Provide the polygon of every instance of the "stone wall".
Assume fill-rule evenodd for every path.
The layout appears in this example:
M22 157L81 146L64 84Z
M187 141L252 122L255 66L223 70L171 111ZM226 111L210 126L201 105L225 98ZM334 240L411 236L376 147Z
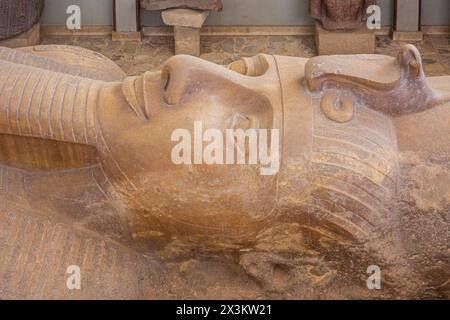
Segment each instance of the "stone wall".
M301 25L313 25L313 20L309 17L308 10L308 0L223 0L224 8L222 12L211 14L205 24L208 25ZM112 0L46 0L46 8L41 22L45 25L65 25L67 15L65 11L68 5L75 4L81 5L82 10L82 23L85 25L112 25ZM446 0L425 0L423 6L422 25L450 25L450 1ZM148 12L144 11L141 16L142 26L158 26L163 25L159 12ZM378 0L384 14L382 21L383 25L392 25L392 6L393 0Z

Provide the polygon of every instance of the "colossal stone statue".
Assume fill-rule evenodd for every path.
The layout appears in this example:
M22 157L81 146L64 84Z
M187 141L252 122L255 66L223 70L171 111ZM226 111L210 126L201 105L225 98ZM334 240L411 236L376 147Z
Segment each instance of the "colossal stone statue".
M450 202L450 77L425 78L420 55L414 46L403 46L397 58L376 55L330 56L309 59L263 55L236 61L226 68L183 54L169 59L160 70L128 78L111 62L97 54L82 49L59 46L41 46L18 50L0 49L0 254L3 258L0 264L0 298L51 298L60 297L153 299L178 297L205 298L271 297L316 298L445 297L447 237ZM220 144L220 135L236 130L278 130L279 142L272 137L264 153L274 158L279 151L279 168L271 175L260 174L264 164L237 164L204 163L195 156L190 165L173 162L175 132L191 132L193 152ZM85 280L83 290L67 291L65 277L68 265L78 265ZM383 291L371 291L366 288L367 267L377 264L383 271ZM240 148L247 160L252 138L249 134ZM187 147L180 156L191 158ZM206 129L214 134L207 139Z
M310 15L317 20L323 25L324 29L332 31L335 30L354 30L360 27L362 23L367 20L367 8L371 5L376 4L376 0L309 0L310 10Z
M0 40L11 38L28 30L39 21L44 7L44 0L0 0Z

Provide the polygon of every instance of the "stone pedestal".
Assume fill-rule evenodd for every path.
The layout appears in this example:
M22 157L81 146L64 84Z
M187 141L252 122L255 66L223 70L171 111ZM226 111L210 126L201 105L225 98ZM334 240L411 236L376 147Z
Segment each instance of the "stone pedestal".
M392 33L393 39L395 41L422 41L423 39L423 32L421 31L393 31L393 35Z
M122 0L114 0L114 29L112 33L112 41L142 41L142 36L140 30L140 9L138 1Z
M112 34L112 40L115 41L135 41L140 42L142 39L142 35L140 31L136 32L123 32L113 31Z
M354 31L326 31L319 23L315 23L315 36L316 50L318 55L354 54L373 54L375 51L375 33L373 30L369 30L365 25Z
M40 44L40 24L36 24L29 30L15 37L3 40L0 41L0 46L12 48L16 48L23 47L38 45Z
M199 11L187 9L173 9L169 10L162 11L162 16L164 23L174 27L175 47L175 54L186 54L195 56L199 56L201 51L200 34L200 30L209 14L209 11Z
M423 34L420 28L420 16L421 0L395 0L394 5L396 9L395 13L393 31L393 40L404 41L419 41L423 40Z
M201 52L200 29L194 28L185 27L181 27L175 26L174 28L175 46L175 54L186 54L194 56L200 56Z

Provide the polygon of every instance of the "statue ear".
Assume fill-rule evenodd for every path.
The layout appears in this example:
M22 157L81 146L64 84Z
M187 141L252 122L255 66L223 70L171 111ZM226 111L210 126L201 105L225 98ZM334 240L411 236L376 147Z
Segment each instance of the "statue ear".
M412 45L408 44L408 45L403 46L401 50L397 59L402 69L409 78L411 80L415 80L422 77L424 73L423 72L422 60L419 52L417 48Z

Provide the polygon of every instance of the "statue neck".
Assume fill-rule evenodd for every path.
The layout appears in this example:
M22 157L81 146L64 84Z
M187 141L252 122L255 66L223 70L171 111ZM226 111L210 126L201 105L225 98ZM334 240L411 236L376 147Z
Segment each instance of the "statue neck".
M83 78L33 67L27 65L17 64L0 60L0 134L8 134L41 138L59 141L93 145L96 141L97 134L95 116L98 95L105 82Z

